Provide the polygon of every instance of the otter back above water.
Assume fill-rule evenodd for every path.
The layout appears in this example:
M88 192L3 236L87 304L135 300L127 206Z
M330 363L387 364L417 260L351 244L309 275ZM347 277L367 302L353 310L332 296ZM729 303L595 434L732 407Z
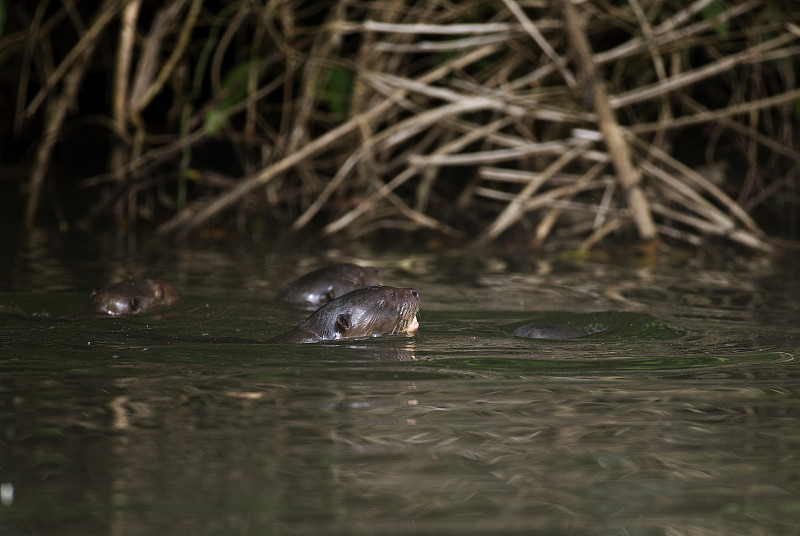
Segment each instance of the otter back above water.
M399 333L411 333L418 329L417 313L419 309L419 294L415 289L378 286L358 289L339 297L324 305L293 329L272 339L271 342L282 343L305 343Z
M370 267L364 267L349 263L341 263L313 271L296 279L284 287L277 295L277 300L311 308L315 308L356 289L361 288L382 285L377 269Z
M588 335L586 331L581 329L544 323L530 323L519 327L513 332L513 336L529 338L554 339L568 339L579 338Z

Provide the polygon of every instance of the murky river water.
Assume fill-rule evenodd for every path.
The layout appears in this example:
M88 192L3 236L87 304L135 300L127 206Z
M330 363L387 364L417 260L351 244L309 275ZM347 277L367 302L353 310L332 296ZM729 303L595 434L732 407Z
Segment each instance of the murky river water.
M367 261L379 267L385 284L417 287L422 298L418 333L331 344L278 346L264 342L307 315L270 300L282 283L326 260L244 247L229 250L189 247L119 249L113 244L32 236L11 246L1 262L0 315L0 534L118 535L405 534L800 535L800 278L793 262L733 257L723 263L676 259L649 266L627 261L469 259L454 256L381 254L358 251L328 252L328 259ZM61 321L58 317L84 305L90 290L129 275L154 275L171 281L182 295L179 305L159 313L132 318ZM539 320L598 332L578 340L530 340L510 336L516 326Z

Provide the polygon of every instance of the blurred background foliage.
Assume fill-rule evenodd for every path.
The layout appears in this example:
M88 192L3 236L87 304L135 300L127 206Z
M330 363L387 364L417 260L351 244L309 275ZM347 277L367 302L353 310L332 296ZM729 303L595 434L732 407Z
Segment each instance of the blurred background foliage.
M800 6L792 1L638 0L588 2L563 0L318 2L289 0L240 0L232 3L203 0L16 1L0 0L0 186L10 214L29 226L113 227L126 234L145 228L170 237L224 230L281 235L302 229L360 237L399 231L476 245L507 238L532 246L556 241L588 248L604 240L665 240L697 247L714 237L758 250L772 250L780 239L798 239L799 122Z

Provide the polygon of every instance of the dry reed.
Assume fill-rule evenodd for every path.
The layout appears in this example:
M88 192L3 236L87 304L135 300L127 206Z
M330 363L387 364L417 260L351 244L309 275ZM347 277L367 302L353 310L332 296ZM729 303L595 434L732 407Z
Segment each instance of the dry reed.
M663 237L698 246L708 237L722 237L755 250L772 250L773 243L751 215L760 211L797 233L797 179L800 166L796 126L800 96L797 73L800 32L790 7L750 0L729 6L717 0L699 0L680 6L658 0L633 0L617 5L564 0L553 2L505 0L499 3L381 2L363 5L344 0L324 6L279 0L237 2L214 13L200 0L173 0L156 9L137 0L105 0L92 14L86 5L34 9L24 38L17 32L4 36L0 62L22 57L15 126L43 121L27 187L26 223L36 223L56 144L64 134L88 71L107 60L113 64L107 125L114 133L107 156L108 173L82 179L82 186L102 193L87 219L111 212L120 229L132 229L139 219L154 219L161 235L187 236L205 226L235 222L244 228L260 218L298 230L312 226L324 233L360 233L379 228L430 229L480 246L496 240L509 229L535 229L529 243L540 245L556 234L589 247L611 234L627 233L647 242ZM55 30L71 25L79 36L69 50L49 63L41 61L41 51L53 44ZM236 163L216 170L197 157L211 143ZM694 168L725 169L728 174L716 179ZM113 53L100 47L117 31ZM45 74L37 86L30 77L35 68ZM675 148L680 148L690 161L680 161Z

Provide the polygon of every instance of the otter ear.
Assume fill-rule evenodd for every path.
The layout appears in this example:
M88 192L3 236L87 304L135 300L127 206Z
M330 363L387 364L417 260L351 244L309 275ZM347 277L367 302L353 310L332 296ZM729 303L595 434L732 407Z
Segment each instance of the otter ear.
M129 305L129 312L135 314L140 312L141 310L141 306L140 302L138 298L134 298L130 300Z
M343 333L350 330L351 326L350 319L348 315L344 314L339 314L336 319L335 326L337 333Z

